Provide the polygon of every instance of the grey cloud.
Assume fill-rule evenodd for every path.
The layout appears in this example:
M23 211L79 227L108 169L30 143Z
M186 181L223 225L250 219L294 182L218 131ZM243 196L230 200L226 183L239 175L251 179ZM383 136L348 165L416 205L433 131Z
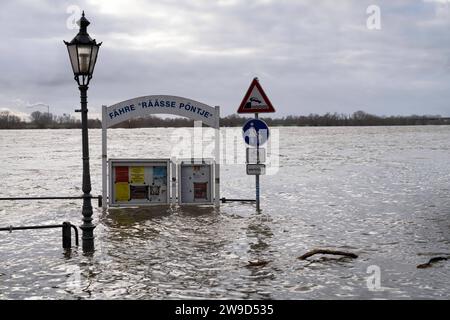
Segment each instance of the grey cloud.
M62 40L70 40L77 31L65 28L68 5L76 4L85 9L92 23L89 29L92 35L104 42L89 93L89 103L97 113L101 104L111 104L134 96L163 93L186 96L213 105L221 105L225 114L234 113L252 78L258 76L280 115L332 112L351 112L361 109L378 114L435 114L450 115L449 97L450 43L448 36L450 21L449 4L420 1L376 1L381 8L382 30L372 31L366 28L366 9L373 1L281 1L238 1L225 6L213 1L140 1L142 9L129 14L124 6L131 6L135 1L123 2L123 12L103 12L96 1L33 1L5 1L0 14L1 35L8 40L0 45L2 72L0 76L0 107L11 107L12 99L18 98L29 101L43 101L54 106L57 113L70 112L78 102L77 89L73 81L66 51Z

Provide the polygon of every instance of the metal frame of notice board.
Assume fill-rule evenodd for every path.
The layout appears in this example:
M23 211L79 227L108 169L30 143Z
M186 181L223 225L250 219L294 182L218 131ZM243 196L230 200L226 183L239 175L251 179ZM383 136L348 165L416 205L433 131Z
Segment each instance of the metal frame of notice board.
M179 159L177 162L178 197L178 205L204 205L217 203L217 200L219 200L219 182L216 176L218 175L218 165L213 159L207 158L202 159ZM205 201L203 196L201 200L195 201L195 193L199 193L195 188L195 183L204 184L205 181L192 182L193 184L190 191L193 195L193 200L188 202L183 200L183 190L184 182L182 177L183 171L183 167L203 167L208 165L209 169L209 177L206 182L208 183L206 193L208 195ZM203 191L199 191L202 193Z
M109 159L109 164L108 168L109 172L108 205L111 207L129 207L144 206L165 205L170 204L173 196L171 184L172 171L172 167L170 159ZM155 175L155 167L164 168L165 173L163 177L161 174ZM155 180L161 180L162 177L165 184L155 184ZM117 200L120 186L121 190L122 201ZM163 191L166 193L162 202L159 197ZM121 176L119 180L118 167L125 171L120 173ZM156 200L152 202L152 198L159 198ZM132 168L135 168L134 173ZM162 187L165 186L165 190Z

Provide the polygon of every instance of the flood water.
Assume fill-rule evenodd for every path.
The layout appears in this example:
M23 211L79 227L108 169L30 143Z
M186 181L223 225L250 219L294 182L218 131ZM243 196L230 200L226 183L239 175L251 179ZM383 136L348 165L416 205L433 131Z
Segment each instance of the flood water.
M446 299L450 298L450 261L439 262L426 269L415 268L435 256L450 255L450 126L413 127L279 128L279 168L276 174L262 177L262 213L256 214L254 205L238 203L221 204L220 209L171 206L136 209L117 209L104 212L94 204L96 251L93 256L83 256L81 248L63 252L60 229L49 230L0 232L0 299L173 299L182 298L205 299ZM0 134L0 196L74 196L81 194L81 132L77 130L40 130L16 131L2 130ZM81 225L81 200L57 201L0 202L0 227L62 223L66 221ZM168 128L118 130L109 131L109 157L114 158L167 158L174 146L173 136L185 133ZM254 177L246 175L244 164L226 164L221 166L221 196L229 198L254 198ZM93 195L101 194L101 130L90 130L91 167ZM359 254L357 259L314 256L305 262L296 258L314 248L338 249ZM368 287L374 274L379 269L381 287ZM248 266L254 260L269 262L261 266Z

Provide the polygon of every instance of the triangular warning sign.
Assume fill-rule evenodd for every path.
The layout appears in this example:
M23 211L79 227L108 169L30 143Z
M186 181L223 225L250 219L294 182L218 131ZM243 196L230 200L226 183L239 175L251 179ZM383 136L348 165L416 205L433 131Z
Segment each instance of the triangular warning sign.
M270 101L259 83L258 78L254 78L239 108L238 109L237 113L264 113L275 112L275 109Z

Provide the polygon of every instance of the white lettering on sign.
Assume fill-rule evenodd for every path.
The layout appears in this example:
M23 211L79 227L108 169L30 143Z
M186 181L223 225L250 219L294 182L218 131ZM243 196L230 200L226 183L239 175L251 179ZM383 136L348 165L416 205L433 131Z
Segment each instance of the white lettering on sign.
M151 114L172 114L186 117L194 120L198 120L213 128L218 128L218 116L216 113L216 109L200 102L180 97L158 95L160 96L146 96L125 101L111 106L107 108L107 119L102 120L107 122L107 128L135 117L140 117Z
M265 175L265 165L263 164L247 164L247 175Z

